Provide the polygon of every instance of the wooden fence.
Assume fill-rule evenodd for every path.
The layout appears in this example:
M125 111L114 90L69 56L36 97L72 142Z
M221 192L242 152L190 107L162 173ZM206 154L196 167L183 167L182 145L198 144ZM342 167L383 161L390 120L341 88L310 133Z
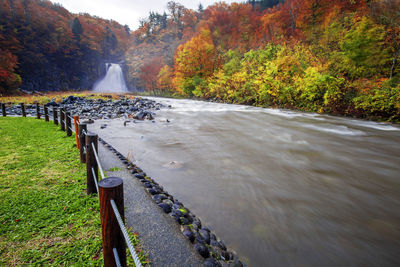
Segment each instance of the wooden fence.
M88 195L95 194L99 195L101 225L102 231L102 243L105 266L126 266L127 262L126 253L126 245L128 246L131 256L137 267L142 266L127 232L124 222L123 180L118 177L110 177L106 178L99 159L98 150L98 135L87 131L87 124L79 122L79 116L71 116L70 112L63 107L59 108L52 106L53 123L57 125L60 124L60 129L66 132L67 136L71 136L74 132L76 140L77 147L80 151L80 157L81 163L86 163L86 182L87 186L86 191ZM37 119L41 119L42 114L47 123L49 120L49 106L43 105L43 115L41 111L40 105L36 102L35 107ZM7 116L6 108L7 104L1 102L1 108L3 117ZM26 108L24 103L20 103L22 117L26 117ZM99 172L102 179L99 179ZM74 126L71 125L74 120Z

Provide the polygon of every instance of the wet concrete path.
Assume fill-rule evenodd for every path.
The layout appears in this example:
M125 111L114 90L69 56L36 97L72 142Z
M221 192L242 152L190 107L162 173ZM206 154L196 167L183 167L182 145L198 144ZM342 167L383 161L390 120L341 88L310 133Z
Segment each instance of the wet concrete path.
M192 244L182 234L177 223L168 215L163 212L155 203L139 181L133 177L120 160L109 150L99 142L99 157L106 177L119 177L123 179L124 185L124 198L126 225L132 228L133 232L138 232L141 245L148 255L151 266L203 266L203 260L194 248ZM108 171L111 169L116 171Z

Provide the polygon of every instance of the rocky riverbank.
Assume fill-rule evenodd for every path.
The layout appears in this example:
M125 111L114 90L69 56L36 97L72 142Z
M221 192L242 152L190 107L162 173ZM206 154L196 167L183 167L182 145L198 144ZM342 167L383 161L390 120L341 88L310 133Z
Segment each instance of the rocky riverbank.
M165 106L152 100L141 98L136 98L132 99L121 96L119 100L105 99L100 98L96 99L86 98L82 97L68 96L58 103L54 100L46 104L49 109L49 113L52 114L52 107L60 108L64 108L73 115L77 115L82 119L90 119L94 120L101 119L111 119L120 118L142 120L153 120L155 116L155 111L165 107ZM22 114L21 106L18 103L17 105L7 106L7 115L16 116L21 116ZM36 105L26 105L26 114L34 116L36 115ZM42 106L41 108L41 113L44 113Z

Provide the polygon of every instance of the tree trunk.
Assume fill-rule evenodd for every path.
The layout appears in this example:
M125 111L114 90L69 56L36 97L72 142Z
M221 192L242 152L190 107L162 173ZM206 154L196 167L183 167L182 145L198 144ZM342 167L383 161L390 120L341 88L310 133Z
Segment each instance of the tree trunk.
M398 58L400 52L400 48L395 51L392 63L392 65L390 73L390 80L393 76L393 74L396 67L397 62L397 58Z

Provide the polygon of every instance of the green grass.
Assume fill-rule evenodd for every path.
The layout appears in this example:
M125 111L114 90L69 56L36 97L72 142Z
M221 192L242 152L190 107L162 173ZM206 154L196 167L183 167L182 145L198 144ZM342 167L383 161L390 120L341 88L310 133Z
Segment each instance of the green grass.
M111 172L121 171L121 168L117 167L113 167L111 168L108 170L106 171Z
M98 199L96 195L87 196L85 189L86 174L84 165L79 162L79 153L74 144L75 138L69 137L51 122L46 122L32 118L0 117L0 266L31 265L103 266L103 258L101 250L101 230ZM137 235L131 234L133 244L138 245ZM141 260L145 262L145 258L141 252Z

